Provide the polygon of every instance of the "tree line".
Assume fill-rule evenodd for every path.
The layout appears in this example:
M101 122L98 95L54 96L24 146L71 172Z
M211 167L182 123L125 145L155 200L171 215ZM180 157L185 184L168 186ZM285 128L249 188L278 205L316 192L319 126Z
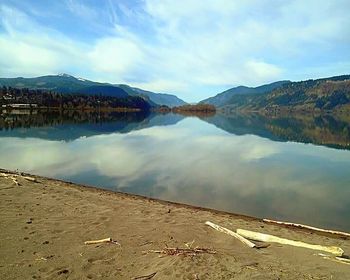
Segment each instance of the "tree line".
M99 110L120 109L139 110L146 111L150 110L150 105L146 100L141 97L137 96L118 97L106 96L96 93L95 95L73 94L63 94L48 90L38 89L18 88L2 86L4 87L0 87L0 105L10 106L12 104L31 104L36 107L40 108L70 110L72 109L89 110Z

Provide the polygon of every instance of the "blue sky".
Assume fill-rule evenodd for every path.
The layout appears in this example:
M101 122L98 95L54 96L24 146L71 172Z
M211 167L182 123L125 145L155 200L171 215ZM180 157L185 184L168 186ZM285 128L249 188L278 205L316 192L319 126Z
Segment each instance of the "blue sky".
M58 1L36 0L0 0L0 77L31 77L49 74L65 73L97 81L127 84L158 92L172 93L189 102L198 101L234 86L241 85L254 86L283 79L300 80L350 73L350 0L270 0L176 0L64 0Z

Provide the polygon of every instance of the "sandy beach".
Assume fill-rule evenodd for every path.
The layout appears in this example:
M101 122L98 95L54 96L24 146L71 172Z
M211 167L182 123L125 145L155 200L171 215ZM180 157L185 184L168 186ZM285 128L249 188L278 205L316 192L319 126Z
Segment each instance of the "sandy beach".
M322 258L317 251L272 243L266 248L257 249L248 247L235 238L219 232L205 225L207 220L235 231L238 228L276 235L280 237L328 246L340 246L348 256L350 252L350 240L340 236L322 234L306 230L289 228L265 223L257 219L195 207L150 199L132 195L117 193L31 175L36 181L26 179L20 175L11 178L11 173L1 170L6 176L0 176L0 207L1 211L0 228L0 279L350 279L350 265ZM153 252L168 248L203 248L211 250L195 255L170 255ZM84 241L100 239L109 237L121 244L107 243L84 245Z

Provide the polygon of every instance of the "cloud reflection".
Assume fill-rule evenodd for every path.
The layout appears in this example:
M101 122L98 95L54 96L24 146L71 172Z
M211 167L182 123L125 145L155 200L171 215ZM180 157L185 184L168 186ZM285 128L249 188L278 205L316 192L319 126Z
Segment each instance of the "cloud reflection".
M251 215L291 220L319 225L350 229L350 221L346 218L350 213L349 201L350 195L350 175L348 171L350 166L350 152L305 144L277 142L251 135L237 136L223 132L213 126L193 118L188 118L173 126L163 127L153 127L124 134L114 134L83 137L71 142L53 141L31 138L0 138L0 167L20 170L90 184L97 184L107 188L156 197Z

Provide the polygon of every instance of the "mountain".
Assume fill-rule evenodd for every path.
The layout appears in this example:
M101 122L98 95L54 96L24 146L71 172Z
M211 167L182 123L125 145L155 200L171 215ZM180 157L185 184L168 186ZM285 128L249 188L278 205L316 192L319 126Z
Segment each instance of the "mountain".
M273 83L260 86L256 87L252 87L240 86L229 89L223 92L218 94L215 96L201 101L200 103L205 103L213 105L217 107L221 107L225 105L227 105L227 103L231 98L231 97L235 95L250 94L263 94L272 91L272 90L290 82L291 81L279 81Z
M232 96L225 105L228 108L237 110L258 111L284 110L305 111L325 111L340 110L350 111L350 75L341 75L343 76L338 76L313 80L287 83L265 94L239 95Z
M296 82L283 81L255 88L251 91L244 87L240 87L226 91L221 96L220 94L208 102L215 102L217 107L224 107L230 110L261 111L272 111L281 110L288 111L292 110L297 111L330 111L335 110L342 111L350 111L350 75L337 76L319 79ZM207 103L209 99L202 101ZM227 94L228 91L232 93Z
M117 86L121 88L124 90L129 94L131 95L146 96L153 102L159 105L165 105L171 107L186 105L187 103L181 99L174 95L162 93L156 93L140 89L135 87L131 87L127 85L126 85L121 84Z
M5 111L10 110L15 107L25 107L30 110L36 108L42 109L77 110L90 110L107 111L111 110L122 111L149 111L152 109L152 105L144 97L138 96L131 96L129 95L121 89L112 87L108 88L104 95L100 94L96 95L98 87L88 87L84 94L80 93L69 93L61 94L50 90L42 89L38 89L18 88L2 86L0 89L0 103L1 107L6 107ZM15 104L27 104L25 106Z
M21 77L15 78L0 78L0 86L4 86L20 88L39 89L51 90L60 93L80 94L109 96L122 98L128 96L140 96L147 100L150 104L155 106L160 105L165 105L171 107L185 104L187 103L173 95L157 93L131 87L127 85L123 85L95 82L65 74L60 74L58 75L50 75L32 78L25 78Z

